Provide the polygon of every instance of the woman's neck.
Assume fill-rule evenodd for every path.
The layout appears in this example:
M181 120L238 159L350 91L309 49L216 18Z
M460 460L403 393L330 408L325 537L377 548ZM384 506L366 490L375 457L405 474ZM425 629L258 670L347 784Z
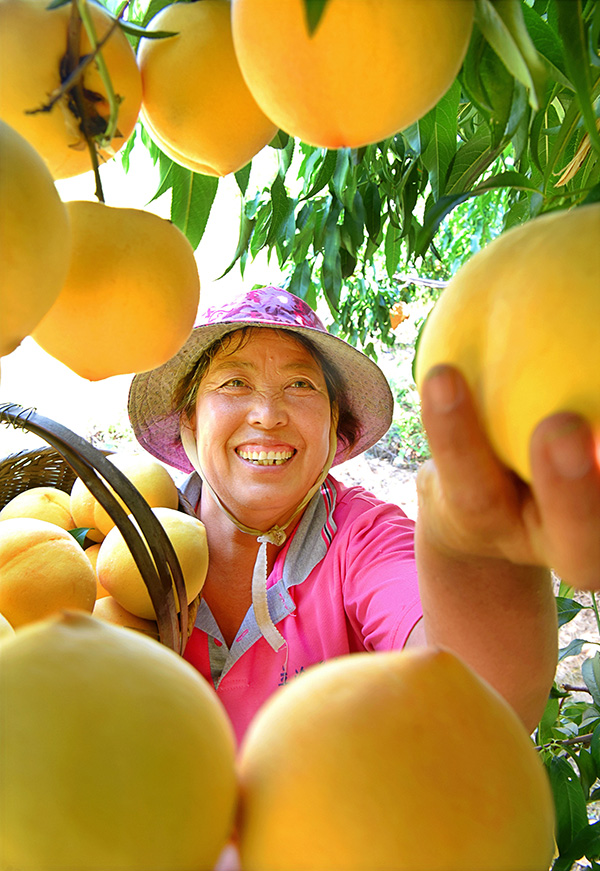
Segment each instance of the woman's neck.
M226 643L230 646L252 602L252 580L254 567L260 544L255 536L241 531L227 516L206 490L202 495L198 514L206 529L209 558L208 571L202 594L218 624ZM269 543L267 547L267 571L271 572L277 556L284 545L277 546Z

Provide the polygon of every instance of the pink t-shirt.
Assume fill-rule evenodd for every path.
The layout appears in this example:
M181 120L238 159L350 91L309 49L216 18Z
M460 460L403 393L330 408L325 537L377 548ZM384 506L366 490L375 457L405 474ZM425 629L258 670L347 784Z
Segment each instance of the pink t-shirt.
M397 506L382 502L360 487L347 488L329 476L308 506L298 526L278 556L267 582L270 615L286 643L275 652L260 633L251 607L230 649L226 645L206 602L201 602L196 623L185 652L185 658L212 682L233 723L239 741L260 705L279 687L314 664L351 652L401 649L422 614L414 555L414 522Z

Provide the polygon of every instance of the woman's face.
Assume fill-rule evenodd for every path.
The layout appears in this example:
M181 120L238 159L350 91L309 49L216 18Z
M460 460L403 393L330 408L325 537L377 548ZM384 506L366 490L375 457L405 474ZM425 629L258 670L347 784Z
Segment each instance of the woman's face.
M255 528L264 529L287 520L319 476L328 457L331 408L325 379L320 365L305 347L289 335L269 329L258 328L251 331L246 342L237 348L235 339L230 347L216 354L199 386L195 415L198 456L205 476L223 503L240 522Z

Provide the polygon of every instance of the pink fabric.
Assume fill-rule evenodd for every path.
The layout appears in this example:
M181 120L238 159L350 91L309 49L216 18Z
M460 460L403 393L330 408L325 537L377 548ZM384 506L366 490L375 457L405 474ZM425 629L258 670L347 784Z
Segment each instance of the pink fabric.
M217 324L227 321L256 322L279 326L305 327L327 333L326 329L314 310L303 300L288 292L276 287L269 286L254 289L244 294L243 298L230 301L221 306L211 306L203 312L196 325Z
M287 643L275 653L262 636L240 657L218 683L217 692L232 721L239 741L253 716L270 695L286 682L316 663L352 652L401 649L422 614L414 555L414 523L396 506L382 502L359 487L347 488L335 481L338 497L333 515L337 529L326 555L303 582L288 589L296 608L276 624ZM184 655L211 683L208 635L195 627ZM269 588L281 578L287 545L278 556L268 581Z

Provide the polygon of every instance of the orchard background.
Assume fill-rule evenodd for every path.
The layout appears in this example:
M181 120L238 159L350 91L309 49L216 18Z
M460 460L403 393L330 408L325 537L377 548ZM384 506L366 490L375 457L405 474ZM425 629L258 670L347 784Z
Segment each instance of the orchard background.
M63 199L94 199L100 192L108 204L145 208L170 219L186 234L196 252L204 301L231 293L242 284L280 284L308 301L320 313L330 329L378 360L390 378L397 401L392 431L370 457L371 465L348 474L370 475L375 490L381 461L413 473L428 451L418 419L418 401L410 370L420 325L445 284L470 256L503 231L546 212L600 200L600 0L476 0L475 25L466 58L454 83L434 108L416 123L386 140L356 149L325 149L306 144L282 131L247 166L223 178L198 174L175 163L154 144L141 121L122 151L99 171L56 183ZM577 867L600 868L600 825L596 799L600 791L600 617L594 594L576 595L557 579L557 603L564 641L554 692L534 737L547 765L556 798L558 819L556 871ZM131 438L125 412L129 375L92 383L77 377L28 339L2 362L1 399L33 407L88 437L109 445ZM107 0L106 6L121 19L135 47L151 18L167 4L166 0ZM34 438L4 430L1 434L3 454L28 446ZM305 0L310 27L317 29L328 0ZM393 325L389 313L396 304L403 322Z

